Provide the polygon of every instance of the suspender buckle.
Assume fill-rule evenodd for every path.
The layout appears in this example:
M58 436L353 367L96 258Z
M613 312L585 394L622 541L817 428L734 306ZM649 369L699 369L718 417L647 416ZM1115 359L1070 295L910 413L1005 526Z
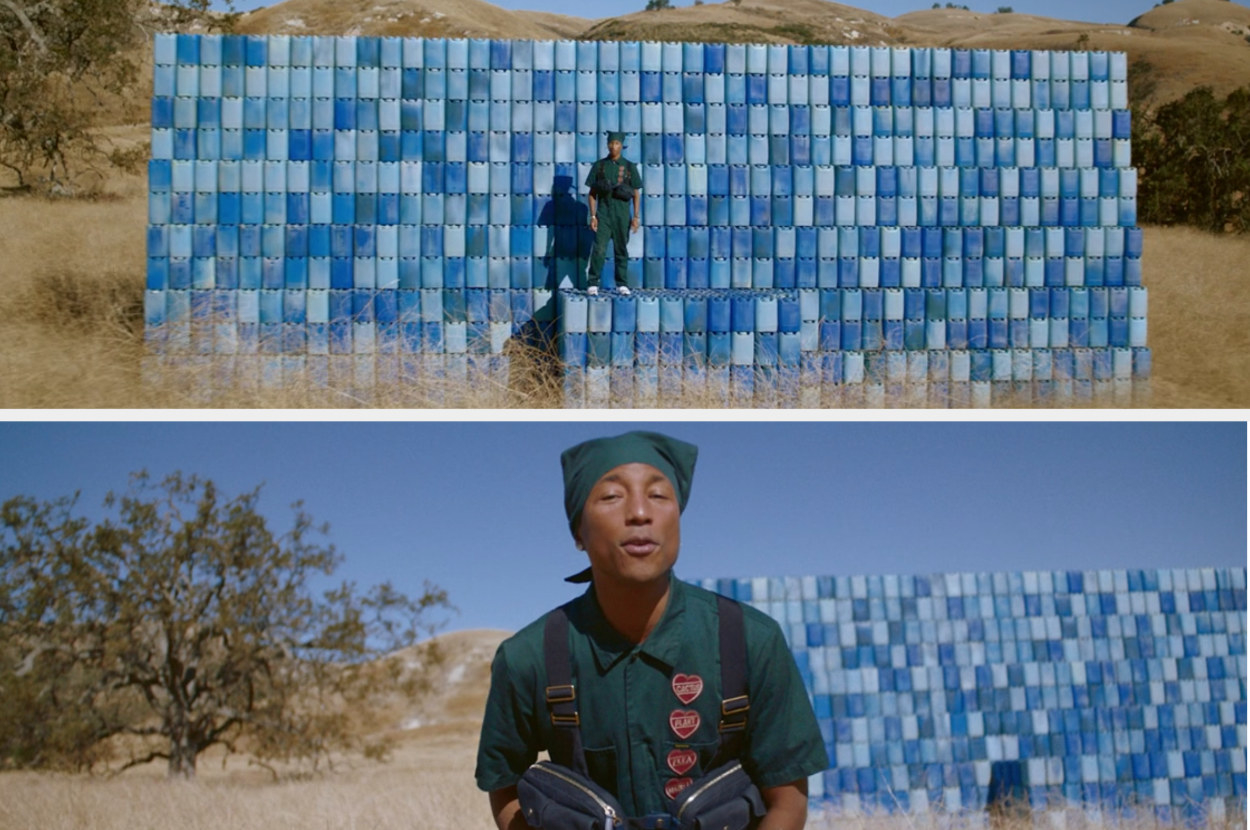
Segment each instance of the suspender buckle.
M548 686L545 691L547 704L553 704L569 702L575 700L575 689L573 684L563 684L565 685Z
M553 707L550 715L552 724L558 727L578 727L580 723L580 718L575 706L561 706L561 704L571 704L575 702L575 688L573 684L561 684L546 687L546 700L549 706Z
M560 714L553 712L550 715L553 726L560 727L578 727L580 724L580 717L578 712L575 711L570 714Z
M722 701L722 718L719 725L720 732L740 731L745 729L747 724L747 714L750 707L748 695L736 696Z

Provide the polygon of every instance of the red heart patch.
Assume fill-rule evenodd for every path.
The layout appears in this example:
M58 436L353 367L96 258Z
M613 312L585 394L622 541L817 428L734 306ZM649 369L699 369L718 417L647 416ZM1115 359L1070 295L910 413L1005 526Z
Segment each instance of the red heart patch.
M675 799L678 795L692 784L693 780L688 777L670 779L665 785L664 790L666 796L671 800Z
M671 728L683 741L698 730L701 721L699 713L694 710L678 710L671 711L669 720Z
M684 705L688 705L699 697L703 689L703 679L697 675L689 675L678 673L672 678L672 687L674 692Z
M697 751L691 749L673 749L667 757L667 765L679 776L683 775L694 767L698 759Z

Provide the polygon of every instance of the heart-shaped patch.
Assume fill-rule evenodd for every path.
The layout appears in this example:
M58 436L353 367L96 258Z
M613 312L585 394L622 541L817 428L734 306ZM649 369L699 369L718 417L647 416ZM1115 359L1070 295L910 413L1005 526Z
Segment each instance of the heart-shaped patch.
M677 697L683 704L688 705L699 697L703 689L704 683L702 678L697 675L689 675L678 673L672 678L672 688Z
M671 779L665 784L664 791L666 796L671 800L674 799L694 782L690 777L682 777L680 778Z
M684 740L698 730L701 721L699 713L694 710L678 710L671 711L669 719L671 728L680 739Z
M696 751L692 749L674 749L667 755L667 765L679 776L683 775L695 766L698 759L698 755Z

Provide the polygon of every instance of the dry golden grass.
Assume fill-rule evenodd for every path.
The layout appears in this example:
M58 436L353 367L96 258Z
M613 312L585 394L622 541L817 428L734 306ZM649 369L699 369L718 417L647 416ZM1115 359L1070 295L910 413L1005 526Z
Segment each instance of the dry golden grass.
M197 781L187 783L166 782L158 765L135 769L116 779L30 773L0 773L0 830L81 830L351 830L494 830L485 795L476 789L473 778L477 732L466 727L448 730L417 730L387 764L341 764L335 771L310 780L274 782L268 774L235 757L222 766L219 758L203 759ZM807 827L813 830L983 830L988 826L984 814L976 811L881 814L812 810ZM1182 826L1162 823L1149 816L1127 819L1070 808L994 824L994 830L1177 830ZM1238 830L1247 826L1244 812L1191 826L1212 830Z
M490 667L496 649L512 632L482 629L450 632L436 636L438 662L431 664L420 646L396 652L379 661L379 683L395 690L374 701L374 710L365 726L373 733L385 733L396 729L407 730L419 726L424 730L440 729L449 732L465 729L477 733L490 684ZM390 679L396 663L400 668L399 677L406 679L419 674L429 681L428 692L416 701Z
M315 775L280 768L281 780L243 755L227 755L216 747L201 755L194 782L169 782L161 762L146 764L114 777L20 772L0 773L0 830L234 830L489 830L493 829L485 795L476 789L474 775L476 748L492 653L508 631L476 630L443 634L437 639L447 658L440 663L433 699L422 702L419 719L400 704L375 719L359 721L364 728L388 733L397 739L388 763L338 757L331 768ZM1149 813L1132 820L1069 807L1036 814L1032 822L1018 818L988 824L983 812L972 810L947 812L935 805L930 812L914 815L813 809L807 825L812 830L1016 830L1181 830L1179 825L1158 823ZM1188 826L1190 830L1245 830L1245 811ZM401 650L387 659L410 661L414 653Z
M1229 3L1225 0L1182 0L1169 4L1158 4L1131 22L1133 25L1153 30L1162 30L1178 28L1188 28L1196 25L1219 26L1227 24L1239 25L1243 28L1250 28L1250 9L1243 4Z
M37 407L122 407L138 380L141 337L146 187L138 176L114 176L100 181L101 196L94 199L45 199L16 195L0 199L0 225L6 229L0 238L0 335L7 346L0 350L0 394L6 406Z
M860 45L901 43L906 31L889 19L876 13L824 0L743 0L739 3L705 4L701 6L683 6L657 11L642 11L598 21L583 33L582 38L610 40L715 41L743 43L839 43Z
M320 34L359 34L397 36L460 37L499 37L546 39L577 36L591 22L580 18L540 13L510 11L480 0L375 0L367 4L343 3L332 0L288 0L243 15L237 30L247 33Z
M1189 228L1148 228L1146 232L1143 259L1143 283L1149 288L1149 342L1153 351L1154 405L1164 407L1250 407L1250 237L1222 237Z
M389 764L340 762L335 772L309 780L274 782L268 773L235 756L222 765L220 757L203 758L196 782L167 783L160 765L138 768L114 779L28 773L0 774L0 830L64 830L88 828L95 830L346 830L489 830L493 827L485 796L474 787L473 775L476 732L462 729L441 734L425 734L401 747Z
M380 384L357 383L350 372L338 372L331 388L309 384L268 384L256 374L240 374L234 386L210 391L224 371L214 362L145 374L142 335L142 303L145 262L146 185L142 176L113 174L98 181L96 199L46 199L27 196L0 198L0 325L0 408L169 408L202 407L256 408L361 407L549 408L563 406L563 380L532 350L516 349L509 377L476 376L472 383L407 375L395 361L390 379ZM1250 238L1217 236L1185 228L1150 227L1145 230L1144 283L1150 291L1149 343L1154 351L1152 407L1250 407ZM654 402L660 407L707 408L787 405L785 400L723 398L704 389L691 388ZM909 393L874 402L848 393L801 399L801 406L933 406ZM142 129L113 130L112 138L123 148L141 139ZM1131 404L1123 399L1093 402L1095 406ZM1034 406L1030 399L1002 405Z

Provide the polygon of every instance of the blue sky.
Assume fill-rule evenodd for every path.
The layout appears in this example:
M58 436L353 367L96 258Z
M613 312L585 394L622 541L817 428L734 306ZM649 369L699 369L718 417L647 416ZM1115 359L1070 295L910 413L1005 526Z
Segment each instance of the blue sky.
M1247 549L1247 430L1244 423L877 423L679 422L657 427L701 447L677 571L682 577L719 577L1245 565ZM580 590L561 581L586 562L571 543L563 513L559 452L582 439L634 429L635 423L143 422L137 423L0 423L0 501L21 493L47 499L81 490L82 508L98 513L105 492L124 489L129 472L145 468L156 476L178 469L210 477L231 496L264 483L262 507L276 530L289 526L289 504L301 498L313 518L331 524L331 540L347 558L338 575L366 585L388 579L415 595L426 578L445 588L460 611L447 628L516 628Z
M1037 15L1067 20L1124 24L1153 7L1153 0L1102 0L1093 4L1085 0L1028 0L963 0L958 5L967 5L971 10L988 13L1003 5L1010 5L1016 13ZM583 0L487 0L495 5L508 9L552 12L577 16L616 16L643 10L646 4L645 0L630 0L626 2L597 4L592 12ZM931 7L933 3L920 0L878 0L871 3L850 2L845 4L891 17ZM278 4L273 0L236 0L236 10L246 10ZM693 0L672 0L675 7L692 5ZM214 8L224 8L223 0L213 0Z

